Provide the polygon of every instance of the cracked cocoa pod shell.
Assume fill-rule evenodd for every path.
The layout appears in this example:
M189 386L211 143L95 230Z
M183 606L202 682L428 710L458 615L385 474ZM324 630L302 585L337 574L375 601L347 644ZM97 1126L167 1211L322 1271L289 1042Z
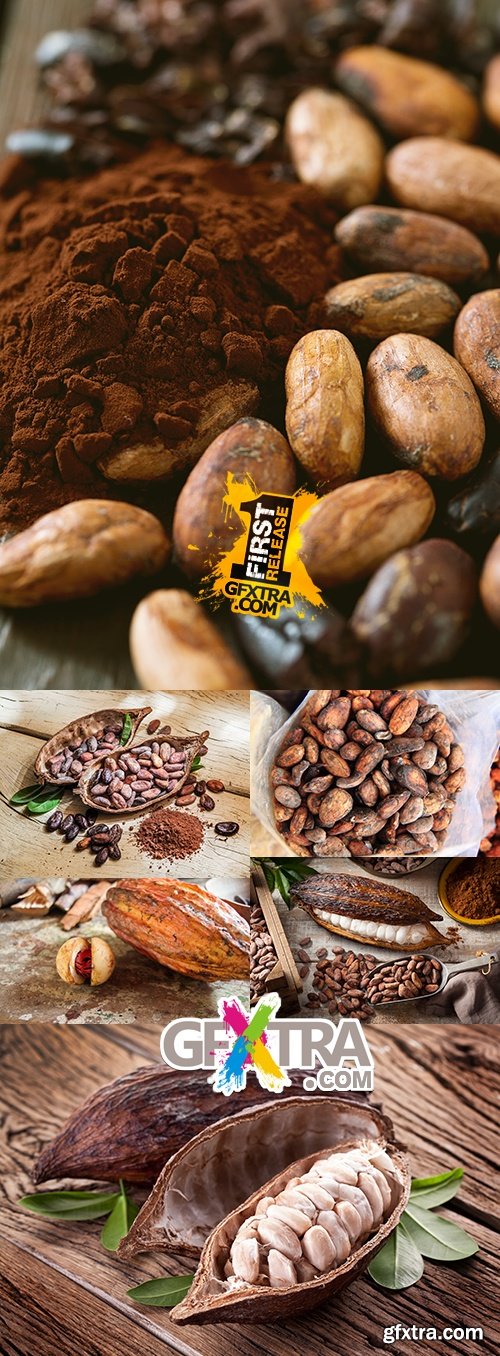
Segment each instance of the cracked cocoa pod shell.
M124 815L137 813L138 809L152 809L167 800L177 797L180 793L189 774L193 763L209 737L209 731L203 731L200 735L190 736L175 736L171 734L169 726L165 726L150 738L142 741L140 745L131 746L110 755L105 754L88 766L81 776L77 788L80 799L86 804L108 814ZM170 745L177 752L182 750L187 752L187 759L183 776L177 781L174 789L169 791L158 791L158 795L153 799L149 799L146 806L140 806L133 804L129 807L124 805L117 808L110 804L108 809L95 799L94 786L102 765L109 756L118 758L121 751L134 756L135 750L151 747L154 742L158 742L163 735Z
M352 339L366 339L378 342L392 335L407 331L430 338L436 338L456 318L461 306L461 299L447 284L427 276L409 272L380 272L342 282L329 289L325 297L325 313L328 323Z
M481 147L461 144L443 137L417 136L401 142L388 153L385 164L386 179L392 195L402 205L447 217L477 233L498 235L500 231L500 159L496 154Z
M151 881L137 879L120 881L108 891L103 910L108 923L115 934L145 955L176 972L204 982L214 982L224 979L249 979L249 926L231 906L198 885L168 879Z
M372 945L398 950L411 949L415 951L449 944L449 940L433 926L433 920L441 920L441 915L433 912L417 895L380 881L372 881L356 876L318 874L292 887L291 900L311 916L316 923L330 931Z
M148 1250L178 1251L199 1255L211 1232L223 1218L239 1206L242 1196L258 1191L261 1195L264 1182L286 1169L298 1152L317 1153L340 1144L350 1136L361 1139L391 1137L392 1124L379 1110L368 1103L335 1095L298 1095L290 1097L283 1096L250 1108L240 1109L202 1130L169 1159L119 1249L120 1256L131 1257ZM258 1152L252 1152L252 1146L258 1146Z
M335 228L335 239L355 266L361 271L410 269L415 272L439 279L452 287L478 282L489 269L488 253L478 238L467 229L443 217L429 213L386 206L365 205L356 209L341 220Z
M229 1288L224 1279L224 1267L228 1259L231 1246L241 1225L255 1212L255 1208L263 1195L275 1196L285 1190L291 1179L302 1176L325 1154L324 1148L299 1159L272 1178L218 1224L205 1244L194 1280L186 1299L171 1312L172 1321L182 1324L206 1324L220 1322L268 1322L296 1316L315 1308L352 1283L365 1269L397 1225L408 1200L411 1183L411 1172L408 1157L403 1147L394 1144L389 1135L378 1137L372 1146L389 1152L394 1170L391 1186L390 1213L377 1230L358 1246L354 1245L346 1261L310 1280L277 1288L268 1286L243 1284L241 1288ZM347 1152L362 1147L359 1135L355 1134L348 1139L330 1147ZM363 1140L371 1148L371 1142L363 1135Z
M78 776L53 772L48 769L48 761L75 740L83 742L92 736L98 736L106 729L115 729L119 737L123 727L124 716L128 715L132 723L130 734L125 743L119 745L121 751L128 749L140 725L151 712L151 705L142 708L132 709L104 709L81 717L69 723L42 746L35 761L34 770L39 781L63 785L72 785L78 782ZM94 761L98 761L102 755L98 752ZM92 767L93 763L88 762L88 766Z
M484 444L485 428L480 402L469 377L459 362L433 340L416 334L400 332L382 341L372 353L367 365L366 380L368 404L376 426L395 457L415 471L453 481L473 470L480 459Z
M93 1093L72 1114L52 1141L45 1147L34 1165L32 1176L36 1184L50 1180L74 1179L116 1182L119 1176L128 1182L153 1184L167 1160L192 1139L220 1120L221 1106L220 1094L214 1093L208 1085L205 1071L192 1071L188 1081L184 1074L158 1064L140 1068L110 1082ZM255 1080L249 1080L247 1087L238 1097L228 1102L227 1117L267 1101L268 1095ZM303 1072L290 1071L294 1097L305 1096L302 1085ZM336 1099L338 1094L332 1094L330 1100Z
M353 46L342 54L335 66L335 78L341 89L356 100L388 133L399 140L421 134L443 136L465 141L473 140L479 119L478 102L468 89L451 73L434 64L379 46Z
M454 336L454 355L467 372L494 417L500 420L500 288L495 288L473 295L462 308L455 325Z
M475 567L470 556L455 544L444 539L430 538L416 545L399 551L383 564L369 582L354 610L351 621L352 630L360 643L366 643L369 649L371 670L379 676L388 672L400 678L445 662L454 656L465 638L477 594L477 579Z

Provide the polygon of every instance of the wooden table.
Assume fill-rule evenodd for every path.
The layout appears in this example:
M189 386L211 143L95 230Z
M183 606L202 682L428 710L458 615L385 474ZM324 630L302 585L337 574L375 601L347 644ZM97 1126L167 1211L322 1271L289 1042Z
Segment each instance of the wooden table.
M368 1356L383 1345L383 1329L394 1324L443 1327L456 1325L483 1326L484 1343L446 1341L446 1352L453 1356L493 1353L500 1322L498 1239L500 1208L497 1183L499 1158L500 1036L496 1030L428 1027L371 1030L369 1037L376 1064L375 1098L394 1119L400 1137L408 1143L414 1174L428 1175L460 1163L466 1172L458 1201L440 1210L475 1236L482 1251L474 1258L449 1267L426 1262L424 1276L418 1285L398 1294L380 1290L364 1277L327 1306L293 1322L254 1327L176 1328L164 1310L140 1309L127 1298L126 1289L151 1277L189 1271L186 1259L150 1254L135 1265L125 1265L99 1246L100 1223L71 1226L50 1223L20 1210L14 1202L30 1188L30 1171L36 1155L85 1096L110 1079L158 1058L159 1031L115 1027L58 1029L33 1026L1 1029L2 1089L0 1096L0 1193L3 1204L1 1223L0 1348L4 1356L119 1356L132 1351L157 1356L168 1351L188 1356L284 1356L297 1351L309 1356ZM434 1342L398 1342L391 1347L396 1356L436 1351Z
M104 821L123 824L122 857L115 874L122 876L189 876L200 880L215 876L244 876L248 874L249 830L249 733L248 696L245 692L222 693L95 691L0 692L0 834L3 877L102 877L102 869L95 868L91 853L76 854L74 844L66 844L62 836L45 832L43 825L48 816L32 817L21 807L13 807L8 802L16 790L35 781L33 763L44 741L77 717L108 707L132 709L150 704L154 716L171 725L173 733L192 735L209 729L208 754L203 758L203 777L221 780L227 789L215 798L215 810L201 815L206 830L199 852L181 861L153 860L139 849L135 836L140 819L138 815L102 817ZM223 840L214 833L215 822L237 821L241 827L238 834ZM67 812L81 812L84 807L69 787L60 806ZM140 727L134 742L139 744L146 726Z

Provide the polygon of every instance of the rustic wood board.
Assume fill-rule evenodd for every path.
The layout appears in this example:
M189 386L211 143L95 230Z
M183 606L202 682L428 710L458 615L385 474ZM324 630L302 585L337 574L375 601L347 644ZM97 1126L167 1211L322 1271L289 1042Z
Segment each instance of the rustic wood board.
M445 1345L452 1356L463 1356L464 1350L493 1353L500 1320L499 1262L497 1248L500 1206L494 1187L500 1150L497 1110L500 1087L500 1038L496 1030L424 1027L411 1032L377 1029L369 1034L376 1063L375 1097L394 1118L400 1137L407 1140L414 1173L427 1174L460 1163L466 1172L459 1200L441 1212L468 1228L480 1244L480 1256L449 1268L426 1262L424 1277L417 1286L397 1294L379 1291L369 1279L362 1279L327 1306L297 1321L266 1326L177 1329L165 1311L141 1309L126 1298L127 1288L152 1276L190 1270L186 1259L152 1255L126 1266L99 1246L100 1225L61 1226L27 1214L14 1204L30 1186L30 1171L36 1154L87 1094L109 1080L159 1056L158 1031L112 1028L56 1029L33 1025L28 1028L4 1027L0 1033L3 1054L0 1105L0 1174L2 1261L0 1288L0 1349L9 1356L97 1356L123 1356L124 1350L172 1351L188 1356L285 1356L296 1350L315 1356L335 1350L338 1356L365 1356L382 1345L384 1327L394 1324L443 1327L461 1323L485 1329L482 1345L452 1340ZM431 1351L434 1346L421 1343L416 1350Z
M123 824L122 857L115 873L121 877L183 875L204 879L214 875L245 876L248 872L249 830L249 734L248 695L244 692L217 693L106 691L94 690L44 692L0 691L0 836L2 843L2 873L4 878L34 875L39 879L54 877L101 877L90 853L76 854L74 844L66 844L60 835L44 832L43 825L49 816L29 817L22 807L9 806L9 799L17 789L34 781L33 763L43 742L77 716L109 707L128 708L151 705L153 715L172 725L172 732L190 735L210 729L209 752L203 760L203 776L222 780L227 791L215 797L215 811L200 814L206 830L200 851L181 861L153 860L140 850L134 838L141 816L102 816L103 820ZM240 823L240 833L225 840L216 836L213 825L224 819ZM61 804L68 813L85 809L69 788ZM146 726L140 727L134 742L140 743L142 733Z

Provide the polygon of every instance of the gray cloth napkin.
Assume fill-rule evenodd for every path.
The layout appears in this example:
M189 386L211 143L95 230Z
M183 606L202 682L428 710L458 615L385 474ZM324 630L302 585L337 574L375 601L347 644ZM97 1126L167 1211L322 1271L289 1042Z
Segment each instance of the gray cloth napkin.
M478 1023L491 1024L500 1023L500 962L492 966L490 973L486 975L480 970L459 973L450 978L444 990L435 998L428 999L425 1004L425 1019L435 1017L450 1021L457 1020L466 1024Z

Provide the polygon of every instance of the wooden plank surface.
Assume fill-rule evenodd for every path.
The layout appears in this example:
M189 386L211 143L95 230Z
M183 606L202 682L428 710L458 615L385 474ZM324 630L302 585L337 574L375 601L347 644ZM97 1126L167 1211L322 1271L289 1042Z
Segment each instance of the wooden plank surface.
M3 44L0 65L0 86L2 93L0 104L0 149L9 130L29 125L42 115L47 104L39 82L34 53L39 42L46 32L54 28L75 27L84 22L90 11L89 0L31 0L11 0L5 7L3 18Z
M185 1259L152 1254L126 1266L99 1246L100 1224L72 1226L53 1224L22 1211L14 1202L30 1187L30 1172L36 1154L85 1096L106 1081L144 1063L144 1052L159 1057L159 1031L111 1028L59 1029L35 1026L1 1028L2 1088L0 1095L0 1176L2 1271L0 1294L0 1349L8 1356L70 1356L120 1356L127 1350L174 1351L189 1356L285 1356L296 1350L315 1356L335 1350L336 1356L365 1356L382 1345L383 1328L396 1323L441 1327L464 1323L485 1328L483 1344L445 1343L453 1356L469 1351L493 1352L500 1319L498 1236L500 1206L495 1186L500 1148L497 1110L500 1091L500 1038L497 1030L425 1027L410 1031L377 1028L368 1036L376 1064L375 1100L381 1101L409 1148L414 1173L426 1174L461 1163L466 1173L458 1201L441 1212L470 1230L481 1246L479 1256L450 1268L426 1262L424 1279L415 1287L395 1295L380 1291L364 1278L330 1304L295 1322L247 1328L175 1328L166 1311L139 1309L126 1298L128 1287L150 1277L188 1271ZM401 1356L406 1346L397 1344L393 1351ZM414 1349L432 1351L432 1343Z
M131 709L149 704L153 709L152 715L171 725L173 733L191 735L209 729L208 753L203 759L202 776L223 781L226 791L215 797L215 810L199 815L206 829L200 851L183 861L153 860L140 849L135 837L141 816L102 816L103 822L119 823L124 827L120 847L123 855L113 875L150 877L187 875L201 880L214 876L246 876L248 871L249 831L249 734L248 697L246 693L153 693L96 690L90 691L23 692L7 691L0 692L0 837L2 844L2 873L5 879L34 875L38 878L103 876L89 852L81 855L59 835L47 833L43 827L48 816L30 817L23 807L13 807L8 802L17 789L34 781L33 763L45 740L75 718L106 707ZM220 838L213 829L218 820L239 822L240 833L226 839ZM81 812L84 807L69 787L60 806L68 813ZM141 743L142 726L133 742Z

